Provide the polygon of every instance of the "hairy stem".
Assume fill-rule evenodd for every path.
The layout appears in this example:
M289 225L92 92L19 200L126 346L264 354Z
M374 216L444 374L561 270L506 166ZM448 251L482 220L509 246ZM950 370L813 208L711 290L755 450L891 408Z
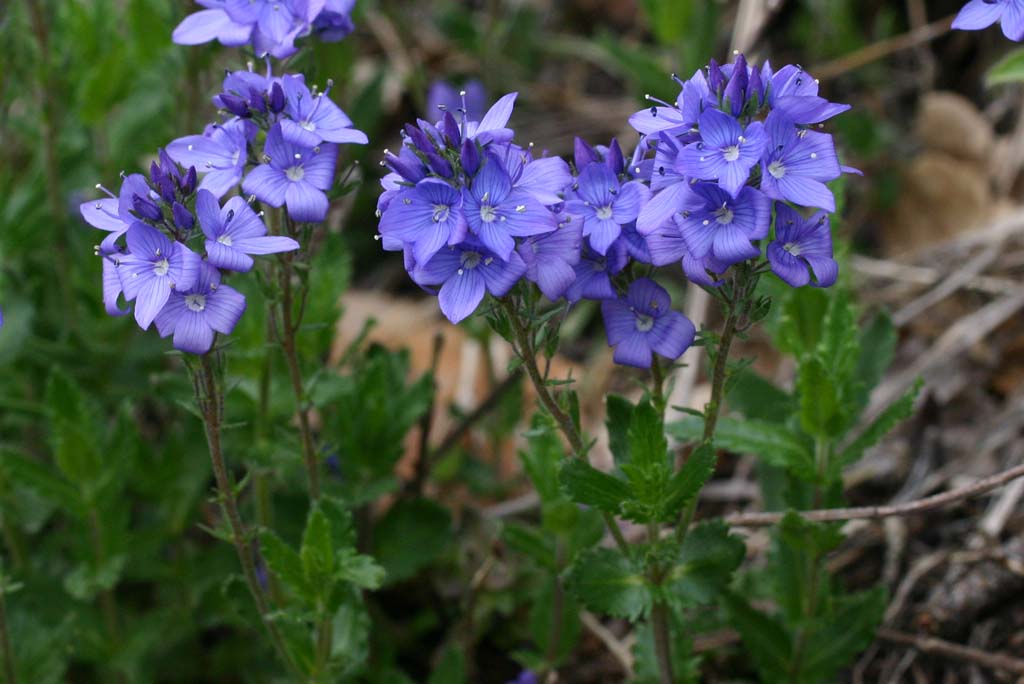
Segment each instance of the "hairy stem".
M218 500L229 523L232 543L236 550L245 579L261 619L279 655L300 682L304 678L291 658L280 633L270 617L270 610L257 576L255 560L255 551L249 534L242 520L238 507L234 479L226 465L221 446L221 430L223 418L223 393L211 355L218 353L214 351L200 356L194 379L196 404L203 418L209 452L218 490Z
M651 611L651 617L654 640L655 652L658 668L660 684L673 684L675 680L672 666L670 636L667 605L663 602L654 602Z
M508 315L513 329L515 340L513 350L522 361L541 402L552 416L569 443L575 458L585 459L585 446L581 435L572 418L557 402L551 394L536 362L536 354L530 332L524 325L515 306L509 298L501 298L500 303ZM629 545L613 516L606 512L602 512L607 527L621 550L628 555L630 550Z

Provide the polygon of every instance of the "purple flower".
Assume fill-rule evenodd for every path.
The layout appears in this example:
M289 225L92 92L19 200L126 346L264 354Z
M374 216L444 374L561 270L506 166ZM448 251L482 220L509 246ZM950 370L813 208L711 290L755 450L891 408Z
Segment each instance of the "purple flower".
M539 679L536 673L529 670L522 670L516 678L506 683L507 684L539 684Z
M98 253L102 260L102 297L105 309L108 314L115 317L125 315L130 312L130 307L122 308L118 305L118 300L123 290L120 277L117 270L119 261L124 252L119 246L115 246L114 251L109 252L99 249Z
M353 128L353 121L327 96L331 87L330 82L327 89L314 95L305 84L304 75L285 75L281 81L287 103L285 111L289 118L280 121L283 138L286 142L308 148L312 148L321 142L366 144L368 140L366 134Z
M680 135L688 133L698 122L700 114L705 108L711 97L709 85L703 71L697 70L688 82L677 81L681 89L674 106L648 97L652 101L658 102L663 106L653 106L635 113L630 117L629 122L635 130L644 135L656 135L663 132L669 135Z
M351 14L355 4L355 0L325 0L323 8L313 21L313 29L322 42L338 42L354 31L355 26L351 18Z
M645 237L645 241L651 256L650 262L658 267L674 263L680 263L688 279L698 284L710 287L718 287L722 282L716 277L728 269L729 264L718 261L710 251L701 258L695 258L692 254L675 222L667 222ZM709 273L717 274L713 278Z
M161 338L173 334L173 344L176 349L194 354L206 354L213 344L214 333L230 334L246 309L246 298L230 286L220 284L220 273L208 263L203 263L193 286L183 290L175 290L154 320Z
M644 277L633 282L624 298L603 301L601 305L609 345L615 347L613 358L616 363L643 368L651 367L654 352L672 360L676 359L693 343L696 328L683 314L672 310L669 294L653 281Z
M180 45L196 45L217 40L224 46L235 47L244 45L252 39L253 24L235 22L224 9L225 0L197 0L197 3L207 8L187 16L174 30L172 36L173 42Z
M486 89L479 80L473 79L466 82L462 89L458 89L449 83L442 80L434 81L429 88L427 96L426 115L429 119L436 116L438 111L462 111L467 119L477 121L485 114L487 99Z
M129 253L119 258L117 269L126 301L135 301L135 317L142 330L147 329L169 298L173 290L188 290L195 283L202 260L199 255L193 252L177 241L172 241L154 227L136 221L127 232L126 237Z
M807 125L824 121L850 109L850 105L832 103L818 95L819 82L798 66L787 65L775 73L767 62L762 69L762 80L768 85L766 93L768 102L773 111L781 112L796 124Z
M283 139L280 125L274 125L268 133L264 149L265 163L254 168L243 180L242 187L245 194L253 194L261 201L273 207L287 206L288 214L293 220L301 222L322 222L327 216L328 200L324 192L332 186L338 147L330 142L311 148L289 143Z
M574 303L582 299L596 300L613 299L618 296L611 282L611 278L621 272L629 261L627 246L623 240L616 240L609 248L606 255L602 255L593 250L588 244L584 244L579 262L574 266L575 278L565 295L567 300Z
M518 92L513 92L502 97L487 111L479 122L473 121L467 117L464 124L465 128L465 138L477 141L483 145L493 142L498 143L506 143L512 140L514 132L506 126L511 115Z
M525 276L530 281L536 283L543 294L551 301L556 301L565 294L576 278L574 267L580 262L582 243L582 227L579 221L570 220L561 224L558 229L545 235L530 237L524 240L517 249L526 266Z
M566 212L581 217L583 224L583 235L588 237L591 247L600 254L605 255L609 247L621 234L622 226L636 220L642 207L650 198L650 190L638 181L632 181L622 184L608 166L602 162L592 162L582 170L576 184L577 199L566 202Z
M736 196L747 182L752 167L761 159L766 143L766 137L761 122L753 122L744 129L735 118L716 109L708 109L700 116L699 123L701 141L686 146L680 156L681 169L686 175L703 180L716 180L731 195Z
M820 211L805 219L794 209L782 203L776 203L776 238L767 246L767 256L773 272L781 279L792 287L800 287L809 284L819 287L828 287L835 283L838 276L838 266L833 257L832 237L828 216L825 212ZM815 277L813 283L808 268Z
M771 198L779 200L787 200L802 206L822 208L830 212L835 212L834 196L825 183L839 177L842 172L831 135L799 128L781 113L772 111L765 123L770 143L761 164L762 168L761 191Z
M960 11L952 24L952 28L966 30L976 30L985 28L992 25L998 21L1005 36L1009 39L1015 41L1024 40L1024 0L971 0Z
M283 236L268 236L266 226L244 199L238 196L230 198L222 209L214 195L206 190L200 190L197 195L196 210L206 241L205 246L209 263L216 267L238 272L247 272L253 267L254 261L250 255L262 255L296 250L301 245L293 239Z
M142 174L130 174L124 178L117 198L98 184L97 188L107 193L109 197L80 203L80 212L84 220L92 226L109 233L100 244L100 252L107 254L117 251L116 241L127 232L130 227L137 220L133 213L136 196L150 199L151 191Z
M697 259L703 259L708 253L721 263L732 264L759 256L760 250L750 242L768 237L770 218L770 202L765 195L751 187L743 187L738 196L733 197L717 185L706 183L691 185L692 195L685 208L676 220L691 255Z
M549 233L557 228L557 217L527 192L514 190L509 176L500 160L489 155L482 168L472 180L472 185L464 194L464 208L467 222L470 229L486 247L504 260L508 260L515 247L514 238Z
M252 40L254 49L257 55L268 54L277 59L283 59L295 53L297 49L293 44L296 38L309 32L313 20L324 3L305 0L225 0L224 9L235 23L253 26Z
M411 274L413 280L422 286L442 285L438 294L441 311L452 323L458 323L473 313L488 292L496 298L505 295L525 273L526 267L518 253L513 250L508 261L503 260L478 241L471 238L463 243L443 249L436 254L426 263L418 264Z
M242 177L247 159L247 148L257 129L253 123L239 119L233 119L221 125L214 124L207 127L204 135L190 135L172 141L166 148L168 155L175 161L186 167L195 167L197 172L205 174L198 187L209 191L219 198L235 187Z
M412 256L416 263L426 263L445 245L454 245L464 240L467 233L467 224L463 210L463 193L441 180L427 179L417 184L414 188L402 191L390 201L381 218L379 228L382 236L390 240L398 240L412 247Z
M487 150L491 156L501 159L512 182L513 189L525 191L547 207L563 202L563 192L572 182L572 176L568 164L560 157L547 157L533 158L532 152L513 144L502 146L490 145Z

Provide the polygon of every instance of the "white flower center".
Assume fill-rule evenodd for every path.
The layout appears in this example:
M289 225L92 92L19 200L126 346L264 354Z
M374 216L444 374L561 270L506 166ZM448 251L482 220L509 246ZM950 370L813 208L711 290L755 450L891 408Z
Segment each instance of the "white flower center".
M289 167L285 172L287 178L292 181L296 182L301 181L304 177L304 170L302 166L298 165L297 166Z
M450 208L448 205L436 204L433 207L433 211L432 218L433 222L437 223L448 220Z
M487 205L481 205L480 210L480 214L481 220L488 223L496 221L496 213L494 207Z
M154 274L161 277L165 276L169 270L169 261L165 258L164 258L156 262L155 262L153 270Z
M730 224L733 220L734 216L734 212L725 204L714 212L714 216L719 224L726 225Z
M478 266L481 260L481 256L478 252L465 251L461 257L461 264L464 269L472 269Z
M648 332L653 328L654 322L654 318L648 315L634 312L635 318L635 326L637 331L642 332Z
M228 234L224 234L217 238L217 242L226 246L232 246L232 237Z
M304 129L311 132L315 131L316 127L315 123L311 121L300 121L300 126Z
M723 156L726 162L733 162L739 159L740 154L740 150L739 145L732 145L722 149Z
M193 294L185 296L185 303L188 309L194 312L201 312L205 309L206 303L206 296L201 294Z
M231 166L233 167L237 166L240 159L241 150L236 150L232 156L232 162Z
M795 243L789 243L783 244L783 249L789 253L794 256L800 256L802 250L800 245Z
M786 173L786 167L779 161L777 160L770 163L767 168L770 175L776 179L780 179L784 177Z
M611 218L613 214L613 210L611 206L604 206L596 209L596 214L597 218L602 220L606 220Z

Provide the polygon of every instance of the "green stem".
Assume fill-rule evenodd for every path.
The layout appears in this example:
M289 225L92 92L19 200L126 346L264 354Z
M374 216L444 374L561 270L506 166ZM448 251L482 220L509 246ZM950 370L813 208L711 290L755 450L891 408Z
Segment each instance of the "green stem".
M319 620L316 629L317 635L314 676L318 681L325 670L330 657L331 649L333 638L333 624L330 616L325 616Z
M270 610L257 577L254 548L249 534L239 512L234 479L226 465L221 446L221 432L224 408L223 394L211 356L215 351L200 356L194 378L196 404L203 418L209 452L218 490L218 499L230 528L231 540L239 559L245 579L262 622L276 650L298 681L304 681L304 677L290 656L282 636L270 616Z
M562 409L552 396L536 362L536 356L530 333L524 325L514 305L509 298L503 298L499 300L509 317L516 341L513 347L514 351L522 361L541 402L552 416L568 441L575 458L585 459L585 446L579 431L570 415ZM621 551L629 556L630 550L629 545L613 516L606 512L602 512L607 527Z
M660 684L673 684L675 680L672 666L668 610L667 606L664 602L658 601L653 604L651 614L656 660L657 660Z
M559 570L554 576L554 590L552 600L552 621L548 644L545 653L545 663L548 669L554 669L560 653L565 607L565 590L560 575L561 569L565 562L565 544L561 539L557 539L555 549L555 560L556 566ZM540 681L546 681L547 672L543 672Z
M2 650L5 678L5 684L16 684L15 662L9 634L6 611L6 576L2 573L3 568L0 565L0 650Z

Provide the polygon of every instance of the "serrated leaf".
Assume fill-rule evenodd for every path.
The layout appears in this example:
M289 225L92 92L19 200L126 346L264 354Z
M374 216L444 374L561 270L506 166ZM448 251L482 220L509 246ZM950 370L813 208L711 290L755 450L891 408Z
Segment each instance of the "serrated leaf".
M630 461L629 432L634 407L627 399L618 395L610 394L606 397L606 425L609 437L609 447L614 457L616 464L621 465Z
M565 458L565 451L556 432L551 418L540 412L536 412L531 421L531 429L526 434L528 450L520 451L520 457L526 472L542 500L546 503L563 499L558 479L559 466Z
M717 456L714 447L708 444L703 444L695 449L683 465L673 476L669 482L663 514L665 520L674 519L679 512L696 497L714 472Z
M752 454L773 465L801 473L814 473L813 454L803 438L784 425L755 420L743 420L731 418L720 418L714 439L715 446L740 454ZM683 442L698 442L703 434L703 420L689 417L667 425L668 432Z
M784 626L775 618L755 610L742 596L732 592L725 592L722 598L730 619L730 624L739 631L745 646L764 682L782 681L788 672L792 650L792 643L789 635Z
M651 605L651 598L646 579L631 560L615 549L597 548L582 552L573 563L568 574L568 585L579 600L591 610L616 617L634 620L648 612Z
M807 681L834 681L838 671L853 661L857 655L872 643L876 629L881 622L887 605L886 591L882 586L859 594L842 598L837 603L836 609L825 627L814 631L808 640L803 670Z
M633 409L628 433L630 461L631 466L643 469L665 465L667 461L667 454L668 444L664 433L662 419L658 412L650 402L645 400L641 402Z
M301 558L298 552L289 546L273 532L269 530L263 530L260 535L260 548L264 559L269 569L286 588L298 595L304 597L308 596L310 588L307 582Z
M829 434L831 422L839 410L838 389L823 361L818 356L804 356L800 363L797 380L800 408L800 425L807 434L825 436Z
M44 499L63 508L77 517L84 517L87 512L77 488L65 479L41 463L11 451L0 449L0 468L6 471L13 480L31 489Z
M784 423L794 412L794 397L749 368L738 371L733 375L727 398L729 409L749 418L778 423Z
M882 379L892 362L898 340L898 334L889 314L883 310L875 314L872 318L859 332L859 345L860 351L854 376L860 383L859 392L857 396L857 405L862 408L866 403L870 392Z
M345 549L338 552L336 559L337 565L337 577L342 580L353 584L363 589L376 590L382 585L387 572L370 556L356 553L353 549Z
M877 444L894 428L913 414L914 404L923 382L919 379L911 389L899 399L891 404L851 442L841 451L839 457L831 464L836 471L859 460L864 454L866 450Z
M334 568L334 551L330 525L327 517L318 505L314 505L308 516L299 553L305 577L310 587L318 590L323 589L326 593Z
M559 480L564 490L572 500L578 503L588 505L613 514L618 513L624 500L630 496L631 492L628 484L615 476L602 472L581 459L572 459L564 462L559 472Z
M509 548L531 559L542 567L555 571L556 567L554 549L554 545L546 535L536 528L514 522L505 522L502 531L502 539Z
M375 532L373 557L387 570L387 583L398 582L413 576L423 567L431 563L447 548L452 536L450 515L447 510L427 499L412 499L398 501L377 525Z
M986 75L986 84L990 87L996 85L1012 83L1016 83L1024 80L1024 48L1019 48L1011 51L989 69Z
M703 604L713 602L730 581L733 573L743 560L745 553L745 545L739 537L730 534L728 526L723 521L711 521L696 525L688 533L679 552L677 563L668 576L665 588L668 600L685 604Z

